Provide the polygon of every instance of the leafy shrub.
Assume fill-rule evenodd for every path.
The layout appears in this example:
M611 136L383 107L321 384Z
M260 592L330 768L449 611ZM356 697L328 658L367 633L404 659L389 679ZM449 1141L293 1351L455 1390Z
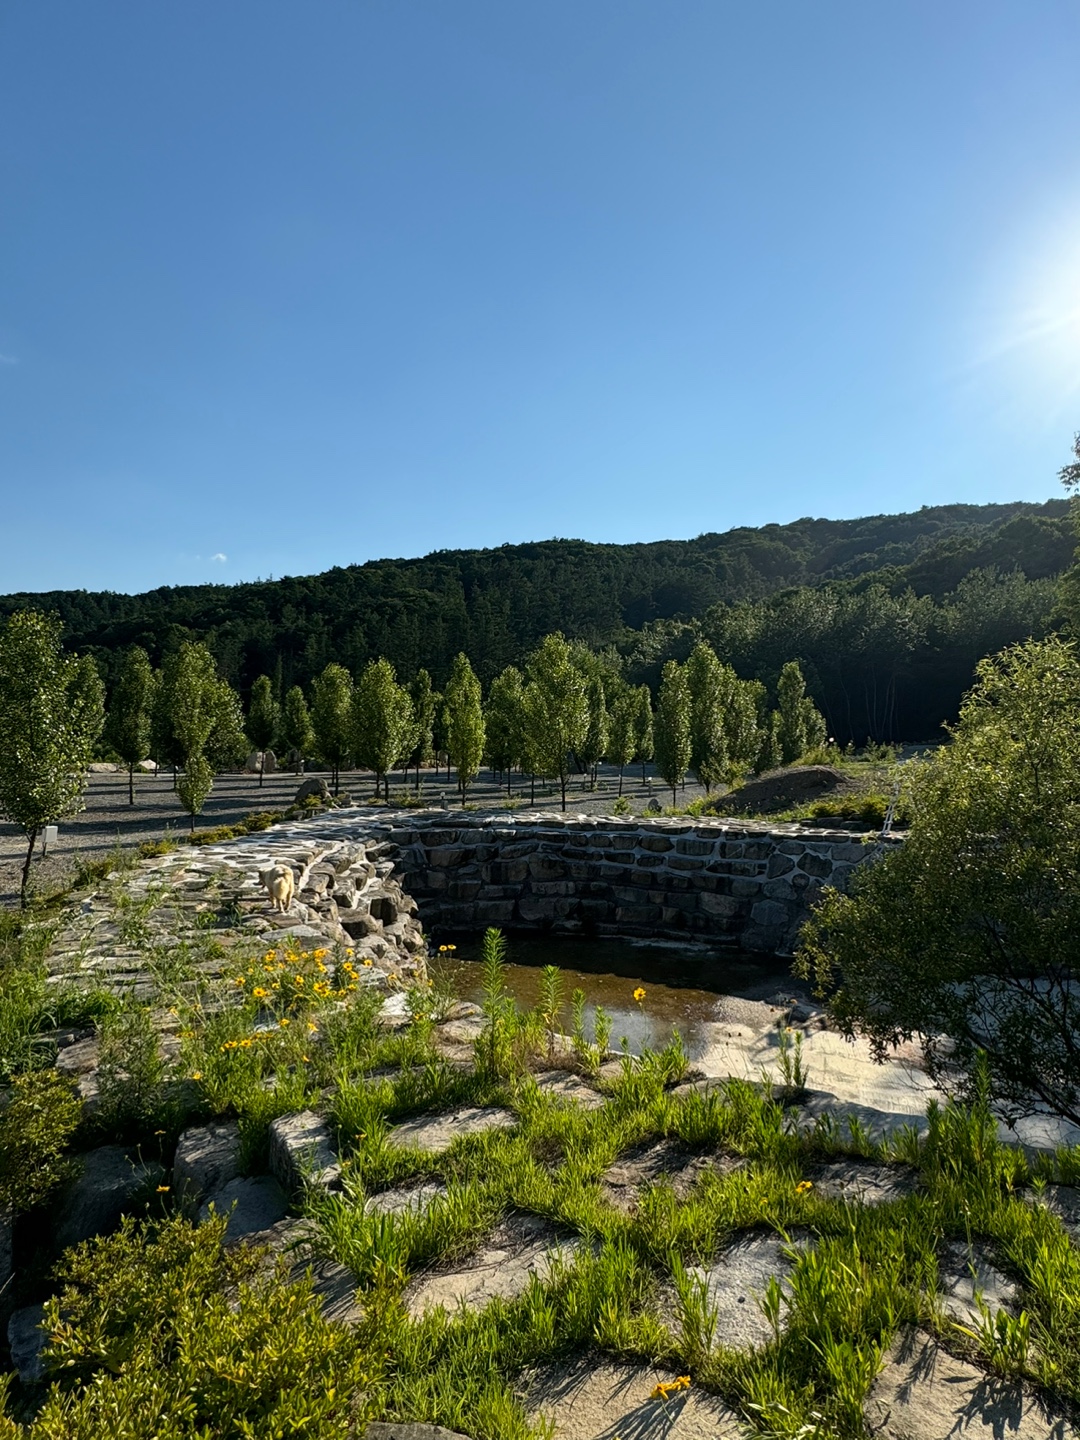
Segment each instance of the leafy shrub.
M160 1116L164 1098L165 1066L160 1053L158 1036L149 1009L133 1004L125 1006L104 1020L99 1030L99 1056L97 1074L99 1093L98 1123L110 1132L135 1133L152 1126Z
M70 1166L63 1157L68 1143L79 1122L82 1106L71 1082L53 1070L43 1070L16 1077L12 1089L12 1099L0 1116L0 1210L26 1211L41 1203L67 1175Z
M212 1220L197 1228L178 1218L155 1227L128 1218L117 1235L90 1241L67 1253L61 1273L62 1294L47 1304L45 1325L51 1341L46 1360L59 1376L34 1422L22 1433L34 1440L193 1440L211 1434L221 1440L242 1440L255 1436L339 1440L355 1433L364 1416L363 1392L370 1382L355 1338L346 1330L323 1319L308 1282L285 1284L280 1269L266 1273L256 1252L223 1250L224 1220Z

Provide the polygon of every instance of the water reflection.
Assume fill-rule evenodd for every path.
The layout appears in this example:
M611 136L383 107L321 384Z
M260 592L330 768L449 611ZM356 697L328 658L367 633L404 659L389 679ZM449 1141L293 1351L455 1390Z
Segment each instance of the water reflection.
M557 964L564 974L566 1002L564 1025L570 1027L570 993L578 987L586 994L586 1028L591 1039L594 1008L599 1004L613 1017L612 1044L617 1046L624 1035L634 1054L646 1046L663 1047L677 1028L692 1059L700 1058L710 1042L709 1026L722 1018L723 996L752 992L766 983L790 978L789 961L737 952L576 937L521 935L508 937L507 988L522 1008L532 1008L539 998L539 969L546 964ZM481 1001L480 934L439 935L439 942L457 945L452 957L441 954L429 963L432 974L465 1000ZM639 1005L631 997L638 986L647 992Z

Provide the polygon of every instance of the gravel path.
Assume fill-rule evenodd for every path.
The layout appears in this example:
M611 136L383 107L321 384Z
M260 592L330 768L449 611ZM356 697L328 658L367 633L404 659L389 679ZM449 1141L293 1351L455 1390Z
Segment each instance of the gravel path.
M88 782L85 811L61 824L57 843L44 858L39 846L32 865L31 884L42 893L59 887L74 875L78 862L101 858L119 846L124 849L170 836L182 841L190 824L173 791L171 775L136 775L136 806L128 805L127 773L91 773ZM252 813L284 809L292 803L300 780L290 773L265 777L261 790L257 776L232 773L217 776L214 788L196 825L200 829L235 823ZM26 841L14 825L0 821L0 906L16 905ZM580 813L609 813L618 794L618 771L604 765L595 791L582 790L582 777L574 777L568 789L567 810ZM648 766L649 779L642 783L640 765L627 767L623 791L637 815L651 802L670 805L671 792ZM442 802L452 809L460 804L453 772L448 784L445 770L421 772L421 793L428 806ZM470 791L469 803L483 810L507 805L505 782L497 785L490 772L484 770ZM374 779L367 771L342 772L341 788L359 802L371 797ZM550 809L559 809L559 787L537 782L536 803ZM512 801L529 803L529 784L514 776ZM683 804L704 792L688 780L679 800ZM405 790L399 775L390 781L391 800L400 799ZM410 794L416 783L410 774Z

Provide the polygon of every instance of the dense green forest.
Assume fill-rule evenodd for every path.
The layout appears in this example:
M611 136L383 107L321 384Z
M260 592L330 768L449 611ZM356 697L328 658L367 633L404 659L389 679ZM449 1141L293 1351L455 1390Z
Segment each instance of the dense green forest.
M484 685L554 630L612 652L630 682L656 685L665 659L684 658L701 635L742 675L773 685L785 660L800 659L813 695L838 740L927 738L954 714L978 658L1014 640L1046 633L1054 621L1058 576L1071 564L1076 539L1065 500L1034 504L927 507L915 513L839 521L813 519L649 544L607 545L563 539L480 551L442 551L418 559L377 561L318 574L227 586L167 587L139 595L61 591L0 597L0 617L31 606L60 614L69 646L94 655L111 689L121 651L138 642L156 663L183 638L204 640L227 679L246 693L259 673L270 674L282 693L295 682L306 686L332 660L356 673L374 656L385 655L404 679L424 665L441 687L459 650L468 653Z

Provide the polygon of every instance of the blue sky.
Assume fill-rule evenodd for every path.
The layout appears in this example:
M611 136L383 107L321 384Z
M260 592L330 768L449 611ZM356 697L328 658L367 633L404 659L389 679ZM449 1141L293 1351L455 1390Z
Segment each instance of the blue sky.
M894 5L757 0L288 0L7 0L0 24L0 589L116 588L304 573L372 558L565 535L616 541L689 536L729 526L1053 495L1080 413L1080 118L1075 81L1080 11L1074 3L916 0Z

